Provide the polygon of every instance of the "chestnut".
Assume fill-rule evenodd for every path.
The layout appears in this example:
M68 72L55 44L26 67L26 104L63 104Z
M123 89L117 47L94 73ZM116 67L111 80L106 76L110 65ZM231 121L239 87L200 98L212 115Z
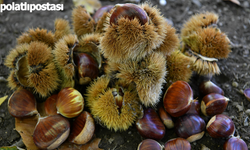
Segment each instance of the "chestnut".
M89 112L85 111L83 111L80 115L76 117L76 118L73 122L71 126L71 131L68 140L76 144L84 144L90 141L92 138L94 134L95 129L95 125L94 120L92 116Z
M146 139L142 141L138 146L137 150L162 150L163 146L159 143L156 141L152 139Z
M114 24L116 25L118 24L118 20L123 17L128 19L131 20L135 18L137 18L141 25L143 25L148 22L149 19L146 12L140 7L137 5L129 3L125 4L117 4L115 5L115 9L113 13L111 15L110 20L110 24Z
M65 117L70 118L72 118L78 116L82 111L84 107L84 100L80 92L73 88L68 87L63 89L58 93L58 95L56 105L56 107L59 113Z
M223 113L226 108L228 104L229 99L226 97L220 94L215 93L211 93L209 94L204 97L203 98L201 102L201 109L202 113L206 116L214 116L214 115Z
M248 101L250 101L250 88L248 88L243 91L245 92L243 92Z
M105 5L107 6L103 6L96 11L92 18L94 19L96 23L97 23L105 12L108 12L115 6L111 5Z
M208 81L204 81L200 83L199 87L199 91L201 95L202 93L202 96L209 95L207 94L213 93L217 93L223 95L224 95L224 91L218 86L211 81L209 79Z
M227 138L234 134L235 130L235 126L233 122L227 115L221 114L217 114L211 118L207 124L206 129L209 135L214 138Z
M201 105L199 101L197 100L192 100L190 109L185 113L188 114L200 115L201 107Z
M144 110L144 112L143 117L137 120L136 122L136 126L137 130L141 136L145 138L149 138L157 140L159 140L163 138L165 134L165 127L155 110L152 108L148 108Z
M164 150L191 150L191 144L186 139L180 138L174 138L176 139L172 139L166 142L164 146L165 147Z
M44 109L46 114L49 115L56 115L57 113L56 103L57 101L57 94L54 94L52 95L46 99L45 103L44 104Z
M98 63L90 54L84 53L74 53L74 63L75 63L77 67L78 75L79 84L88 84L91 80L96 78L98 76L99 72L99 67Z
M159 114L162 121L167 128L170 129L174 127L174 123L171 116L165 111L163 107L160 107L159 110Z
M223 146L223 150L248 150L247 144L246 144L244 140L242 140L238 135L237 137L233 136L227 140L224 144Z
M19 118L30 117L36 114L38 114L38 112L36 108L36 100L33 94L29 91L25 89L18 89L12 94L8 100L8 109L10 114L14 117Z
M70 125L68 120L62 116L58 114L59 115L54 115L45 117L43 118L39 118L38 122L34 130L33 137L34 142L37 147L41 149L54 149L61 145L68 137L68 136L70 132Z
M205 122L200 116L196 115L187 115L189 114L182 116L177 119L175 123L175 132L177 136L187 139L190 143L191 142L198 140L203 137L205 128Z
M167 112L172 116L174 117L178 117L183 115L189 110L191 106L191 102L193 99L193 92L191 88L187 82L183 81L177 81L172 84L171 84L165 93L163 100L164 107Z

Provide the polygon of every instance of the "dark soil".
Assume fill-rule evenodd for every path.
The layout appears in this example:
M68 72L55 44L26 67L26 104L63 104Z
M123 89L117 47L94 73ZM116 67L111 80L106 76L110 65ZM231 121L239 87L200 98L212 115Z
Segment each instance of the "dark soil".
M159 8L164 16L172 22L178 33L180 33L180 30L184 22L192 15L198 12L207 11L211 11L216 13L220 16L219 25L220 29L227 34L230 39L234 44L232 51L228 59L224 60L220 60L218 64L221 70L221 74L213 77L212 80L214 82L224 90L226 97L231 98L225 113L234 121L238 133L247 144L250 149L250 102L246 99L242 93L243 89L250 88L250 53L250 0L240 0L241 6L232 3L227 1L219 0L167 0L167 4L165 6L161 6L157 1L152 1L151 3ZM22 33L26 31L30 28L35 28L39 27L53 30L54 24L54 20L57 18L63 18L69 20L71 23L71 14L73 6L72 1L60 0L51 0L50 3L64 3L64 11L56 12L47 11L43 12L36 11L31 13L27 12L7 11L0 13L0 84L0 97L7 95L11 96L12 92L7 86L6 78L8 77L9 71L3 64L5 57L11 49L15 47L16 43L16 38ZM114 132L97 125L96 136L102 139L99 147L108 150L135 150L137 146L143 139L139 134L134 126L130 127L129 130L122 132ZM12 145L20 141L20 136L15 130L14 119L9 113L7 107L7 99L0 107L0 147ZM211 138L206 132L203 138L191 144L193 150L200 150L202 145L204 145L212 150L222 150L225 139L217 139ZM176 136L173 130L166 130L166 134L164 138L159 141L162 145L168 140ZM195 92L194 95L197 98L198 94L196 90L198 83L194 74L191 84ZM119 0L107 1L101 1L103 5L121 3L125 3L127 0ZM44 0L27 0L27 3L44 3ZM11 0L4 0L5 3L11 3ZM203 117L207 123L209 117Z

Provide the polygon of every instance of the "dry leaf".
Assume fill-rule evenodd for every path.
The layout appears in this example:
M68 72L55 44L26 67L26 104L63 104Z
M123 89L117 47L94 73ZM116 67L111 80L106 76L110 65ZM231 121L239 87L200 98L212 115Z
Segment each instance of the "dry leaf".
M231 1L231 2L236 4L239 5L240 5L240 2L237 0L223 0L226 1Z
M21 119L15 118L15 127L16 131L20 134L27 149L28 150L38 150L39 148L34 144L32 135L35 127L38 121L39 116L37 115L32 117Z
M5 147L0 147L0 150L26 150L21 148L20 148L16 146L3 146Z
M0 98L0 105L7 99L8 95L5 96Z
M63 143L58 149L59 150L73 150L71 149L78 150L102 150L104 149L100 149L98 146L101 140L100 138L95 138L93 139L89 142L83 145L78 145L73 143L67 142Z
M91 14L92 14L98 9L101 7L101 2L98 0L73 0L74 6L76 7L82 5L84 6L88 13L89 12Z

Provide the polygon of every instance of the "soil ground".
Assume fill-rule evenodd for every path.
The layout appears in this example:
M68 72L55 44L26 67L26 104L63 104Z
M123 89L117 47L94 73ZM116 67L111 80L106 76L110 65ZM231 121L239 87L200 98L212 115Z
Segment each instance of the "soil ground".
M223 89L226 97L230 98L230 101L226 110L224 113L231 117L235 124L237 132L248 145L250 149L250 102L246 99L242 93L243 89L250 88L250 30L250 0L239 0L241 3L241 7L228 1L218 0L167 0L167 4L165 6L161 6L157 1L151 1L151 3L159 8L164 16L171 21L179 34L180 30L184 22L192 15L198 12L207 11L211 11L217 13L219 16L219 26L221 30L227 34L230 39L234 44L228 59L220 60L218 64L221 70L221 74L213 77L211 80ZM71 23L71 14L73 6L72 1L64 0L51 0L50 3L64 3L64 11L56 12L48 12L50 11L40 12L36 11L31 13L28 12L6 11L0 14L0 96L11 95L13 91L10 90L7 86L6 78L8 77L9 71L3 64L5 57L11 49L15 47L16 43L16 38L22 33L26 31L30 28L45 28L49 30L53 30L54 22L55 18L63 18L69 20ZM130 127L129 130L122 132L114 132L97 125L96 136L102 139L100 143L99 147L108 150L135 150L137 146L143 139L136 130L135 126ZM14 119L9 113L7 107L7 100L0 107L0 146L8 146L17 143L21 144L19 135L14 129ZM191 144L193 150L200 150L203 144L204 145L212 150L222 150L225 139L217 139L211 138L206 132L203 138ZM166 134L164 138L159 141L162 145L168 140L176 136L173 130L166 130ZM193 96L198 97L197 87L198 83L195 74L190 83L195 92ZM129 2L130 1L117 0L107 1L101 1L103 6L104 5ZM45 3L41 0L27 0L27 3ZM4 0L5 3L11 3L13 0ZM207 123L209 117L202 116Z

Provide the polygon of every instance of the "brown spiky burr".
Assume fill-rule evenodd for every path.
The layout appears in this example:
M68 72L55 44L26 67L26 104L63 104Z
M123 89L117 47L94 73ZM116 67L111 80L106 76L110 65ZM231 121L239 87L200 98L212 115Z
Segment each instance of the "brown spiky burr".
M78 38L82 36L83 35L90 33L93 33L94 31L95 22L90 15L86 10L84 7L80 6L79 6L75 8L74 8L72 12L73 26L75 34L79 37Z
M143 59L140 61L132 61L132 60L125 63L119 65L119 69L117 74L116 77L119 78L126 80L129 83L135 83L136 85L136 89L140 98L140 102L147 107L156 105L159 101L160 96L162 92L162 87L165 82L166 68L165 63L166 65L166 61L164 57L161 53L156 53L156 52L147 56Z
M179 50L175 50L175 51L171 53L172 54L166 56L167 64L166 62L167 69L166 82L167 86L168 86L177 81L180 80L184 81L189 82L190 79L192 75L192 64L193 62L190 57L189 57L185 55L180 51Z
M62 80L61 87L61 88L68 87L74 87L75 83L74 77L75 75L75 65L73 59L73 52L78 42L76 35L70 34L65 36L61 39L55 44L55 48L53 52L55 57L54 59L56 63L56 65L60 73L60 76Z
M67 20L59 18L60 19L56 19L54 23L55 29L55 31L54 35L55 41L57 41L62 38L64 38L62 37L71 33L70 28L69 22Z
M110 12L109 16L107 18L105 31L104 35L101 40L100 44L101 50L105 58L106 58L115 62L124 62L129 59L136 60L140 60L148 54L152 53L154 49L158 48L162 44L166 34L165 21L163 17L160 13L158 9L149 5L150 4L144 3L146 4L132 6L127 4L115 6ZM132 14L128 11L127 7L132 9L136 12L140 12L143 16L139 16L133 15L137 13L132 13ZM120 11L115 10L119 8L124 7L125 12L119 13ZM111 18L114 13L119 17L111 20ZM114 19L115 23L111 23ZM140 19L144 17L146 19Z
M30 29L17 38L17 42L18 44L27 43L29 44L30 43L33 41L38 41L43 42L49 46L52 47L54 47L55 40L54 39L54 35L51 31L47 31L47 29L43 29L37 28L35 29Z

